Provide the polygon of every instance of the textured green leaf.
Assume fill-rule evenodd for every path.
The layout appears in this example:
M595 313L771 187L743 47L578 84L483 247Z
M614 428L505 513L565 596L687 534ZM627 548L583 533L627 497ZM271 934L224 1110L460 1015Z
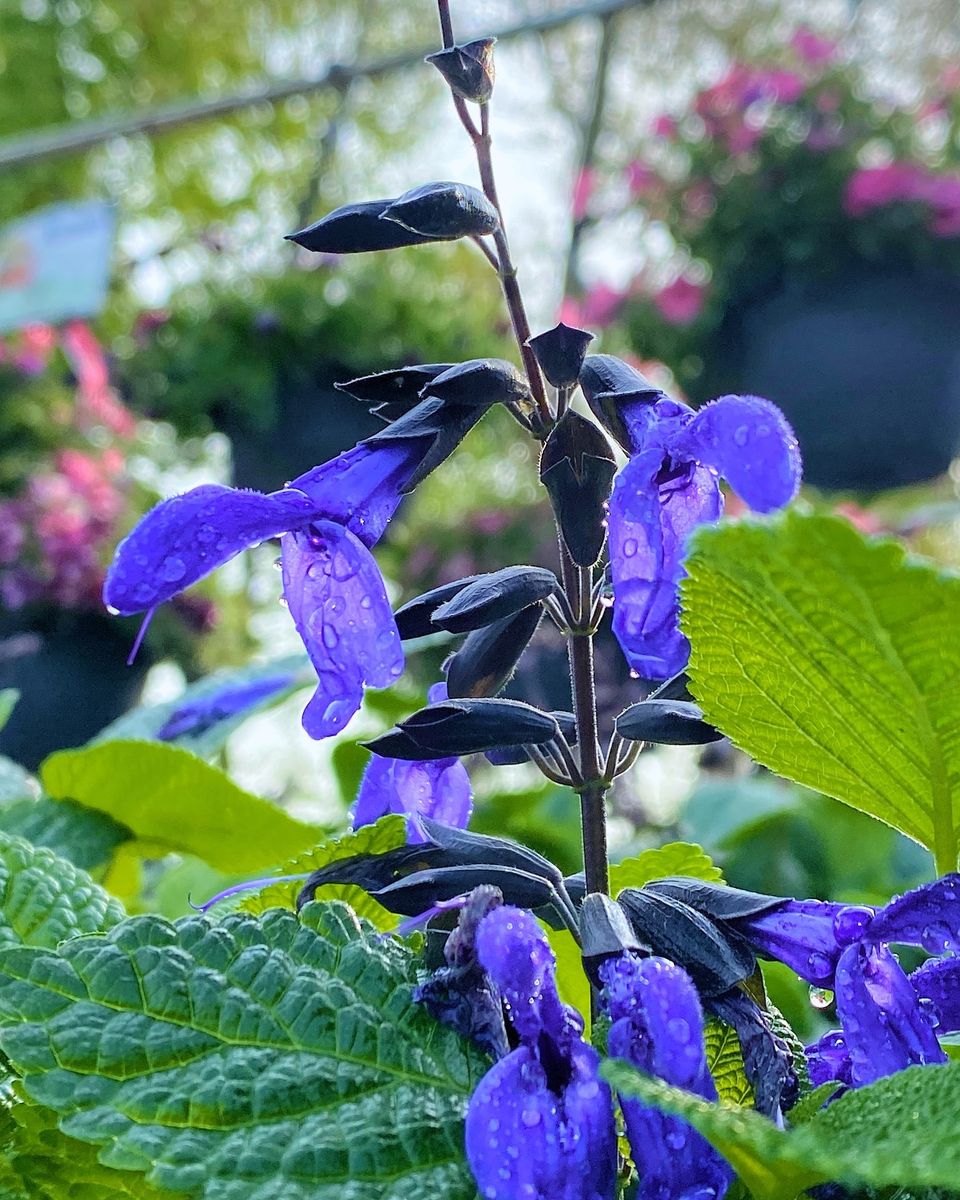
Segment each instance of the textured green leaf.
M673 842L658 848L652 848L612 866L610 870L611 893L615 896L625 888L637 888L653 880L674 875L683 875L714 882L723 882L723 874L699 845L685 842Z
M710 1016L705 1023L705 1042L707 1061L712 1076L715 1082L721 1103L733 1106L752 1106L754 1098L752 1089L745 1074L742 1050L736 1031L730 1026Z
M31 1099L58 1112L65 1134L101 1145L100 1160L113 1168L142 1170L156 1186L195 1192L205 1200L470 1200L476 1192L463 1159L462 1114L486 1062L473 1048L411 1001L418 961L402 943L379 937L343 904L308 904L300 919L276 909L261 917L232 913L218 923L198 916L172 924L151 915L127 920L105 936L72 939L55 951L22 948L0 950L0 1003L22 1023L5 1031L1 1042Z
M397 814L391 814L357 830L326 842L290 860L277 870L277 875L288 875L310 873L338 861L357 856L383 853L405 844L407 832L406 818ZM317 901L341 900L349 904L359 916L369 920L381 930L393 929L400 919L359 888L351 885L327 885L317 890ZM239 906L242 911L258 914L277 907L295 910L297 897L303 886L302 880L272 884L243 900Z
M215 867L238 873L271 867L316 842L321 830L294 818L275 805L240 788L227 775L188 751L168 744L143 741L111 741L76 750L61 751L49 757L40 768L43 787L56 799L71 799L123 822L157 856L171 851L193 854Z
M286 656L271 663L218 672L188 686L176 699L158 704L137 707L117 719L100 732L93 741L97 743L116 740L143 740L154 739L171 717L186 705L215 696L228 688L235 688L286 675L291 677L291 683L234 715L213 719L203 727L184 734L175 739L176 744L204 758L210 758L221 749L231 734L250 716L266 710L283 701L298 688L309 684L311 677L308 660L303 654Z
M622 1061L606 1063L603 1072L618 1092L639 1096L649 1103L687 1119L728 1159L757 1200L791 1200L807 1188L828 1181L883 1187L955 1187L960 1175L960 1140L956 1136L956 1115L960 1108L960 1064L911 1068L864 1088L850 1091L794 1130L784 1132L753 1110L712 1104L644 1075Z
M941 872L956 868L960 815L960 686L960 578L910 559L898 543L867 540L841 519L790 512L764 524L741 522L697 531L687 563L689 577L683 584L684 627L692 642L691 686L708 719L762 764L884 821L933 850Z
M160 1191L148 1184L141 1173L115 1170L100 1164L95 1147L65 1136L58 1128L55 1113L35 1105L20 1102L11 1109L14 1130L7 1152L11 1183L19 1188L24 1200L176 1200L176 1195L166 1190Z
M124 917L123 907L86 874L48 849L36 847L21 839L0 833L0 947L19 946L54 948L63 940L77 935L108 930Z
M38 799L21 800L0 809L0 831L21 837L35 845L47 847L84 870L93 870L106 864L119 846L133 836L130 830L106 814L82 806L71 801L56 801L41 795Z

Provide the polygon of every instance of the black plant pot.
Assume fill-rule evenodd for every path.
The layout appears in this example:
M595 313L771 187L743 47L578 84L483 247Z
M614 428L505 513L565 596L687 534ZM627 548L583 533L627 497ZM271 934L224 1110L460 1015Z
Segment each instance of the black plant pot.
M277 489L300 474L332 458L383 427L382 422L372 416L364 405L333 387L334 382L347 379L358 372L330 364L316 368L307 379L299 372L281 371L278 375L275 423L267 430L253 428L234 412L225 413L218 426L231 438L233 458L233 477L235 485L269 492Z
M45 612L36 614L0 612L0 688L16 688L21 696L7 724L0 731L0 753L34 770L47 755L59 749L81 745L137 702L151 660L142 649L133 667L125 666L132 639L130 624L94 613Z
M899 272L862 268L829 277L788 279L780 291L761 298L725 322L712 350L704 356L708 367L691 394L698 402L729 391L767 396L784 410L796 430L803 455L805 480L821 488L872 491L930 480L944 472L960 447L960 280L931 271Z

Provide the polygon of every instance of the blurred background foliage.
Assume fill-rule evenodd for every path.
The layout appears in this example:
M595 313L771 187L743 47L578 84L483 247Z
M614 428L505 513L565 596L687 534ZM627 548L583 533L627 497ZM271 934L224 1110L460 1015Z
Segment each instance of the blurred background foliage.
M373 429L363 408L331 387L335 380L402 363L512 354L495 279L473 247L431 247L349 262L303 257L282 236L343 201L396 193L428 178L474 179L470 155L437 76L425 66L236 110L160 132L111 137L89 150L0 168L0 225L55 201L100 197L117 206L119 228L109 304L92 325L104 349L114 396L138 424L125 449L124 500L100 546L102 556L155 498L204 480L230 478L273 488ZM493 117L502 196L535 328L553 324L564 296L583 304L600 285L620 292L669 250L669 231L629 196L623 169L658 115L683 111L697 91L721 80L731 63L785 47L801 25L838 42L862 74L864 95L885 95L918 110L960 53L956 0L647 0L608 20L580 19L544 35L502 42ZM10 139L176 103L193 104L429 46L437 39L431 3L366 0L3 0L0 4L0 154ZM887 829L835 803L777 782L731 751L711 750L702 764L692 750L647 751L613 795L612 843L617 856L677 838L701 841L733 883L752 889L870 901L930 874L924 855ZM478 426L452 461L405 503L378 555L398 601L445 579L514 562L553 563L553 534L537 493L534 453L509 418L498 410ZM449 647L442 639L411 658L412 672L392 693L371 694L356 727L334 745L310 743L299 727L302 692L252 717L211 756L245 786L331 829L341 828L367 756L359 741L420 703ZM188 680L208 669L297 651L299 644L278 598L275 548L268 546L223 570L202 594L205 615L179 643L171 632L155 643L144 703L171 703ZM25 370L12 343L0 382L0 493L13 500L56 463L77 398L76 372L57 354ZM474 827L526 840L571 871L580 864L577 802L524 767L493 769L482 761L471 765L478 797ZM956 486L950 475L908 493L847 498L845 512L870 532L892 532L948 562L958 559ZM134 905L183 912L187 891L210 892L231 877L186 854L148 863L120 855L107 878ZM456 0L455 17L466 34L485 32L571 7L565 0ZM535 644L523 686L536 692L564 663L546 629ZM817 1011L770 972L777 1000L803 1033L815 1030ZM604 343L646 361L653 352L630 323L609 320ZM0 666L24 631L8 602L0 631ZM581 211L583 172L614 181L589 211ZM611 670L608 705L641 686ZM0 827L17 827L3 805L22 802L23 783L2 794ZM664 381L679 363L651 368ZM78 693L58 687L75 707Z

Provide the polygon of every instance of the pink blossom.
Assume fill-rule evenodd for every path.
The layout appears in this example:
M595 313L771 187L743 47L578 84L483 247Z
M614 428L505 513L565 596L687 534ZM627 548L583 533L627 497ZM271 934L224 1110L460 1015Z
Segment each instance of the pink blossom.
M678 124L675 118L667 114L661 114L654 120L652 128L655 136L666 139L672 139L679 133Z
M788 104L794 103L801 98L806 90L806 82L802 76L788 69L776 68L757 70L754 75L751 86L744 93L749 103L759 99L770 99L779 103Z
M704 303L706 291L702 286L683 276L681 276L652 296L653 303L665 320L674 325L683 326L692 323L701 312Z
M762 128L744 123L738 123L726 131L727 142L730 152L735 156L743 155L749 153L761 138L763 134Z
M574 185L572 200L572 210L574 221L580 223L587 215L590 200L593 194L596 182L596 173L592 168L586 167L579 173Z
M844 192L843 202L845 210L851 216L862 216L873 209L895 202L922 199L928 173L921 167L911 163L893 163L883 166L857 169L848 179Z
M939 175L929 174L926 179L922 197L930 206L932 210L930 225L931 232L937 237L952 237L960 235L960 175Z
M820 36L808 27L802 26L795 31L790 40L790 45L793 50L802 61L812 66L823 66L836 58L839 51L838 43L832 39Z
M587 292L582 308L583 328L603 327L610 324L615 318L625 298L625 293L601 282L595 285Z
M572 327L581 328L585 325L584 309L579 300L573 297L565 297L561 304L558 318L559 322Z
M657 172L648 164L639 159L630 163L627 167L625 173L631 195L636 198L658 194L662 187L662 182Z

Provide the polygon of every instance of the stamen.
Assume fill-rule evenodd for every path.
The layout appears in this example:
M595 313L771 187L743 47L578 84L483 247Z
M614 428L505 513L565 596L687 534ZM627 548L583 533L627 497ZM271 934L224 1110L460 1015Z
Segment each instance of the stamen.
M215 904L236 894L246 891L269 886L274 884L308 879L310 872L305 873L267 877L248 881L234 885L218 893L202 904L194 904L188 893L187 901L190 907L198 912L205 913Z
M126 666L132 666L138 653L155 612L157 605L147 609L132 648L127 660Z

